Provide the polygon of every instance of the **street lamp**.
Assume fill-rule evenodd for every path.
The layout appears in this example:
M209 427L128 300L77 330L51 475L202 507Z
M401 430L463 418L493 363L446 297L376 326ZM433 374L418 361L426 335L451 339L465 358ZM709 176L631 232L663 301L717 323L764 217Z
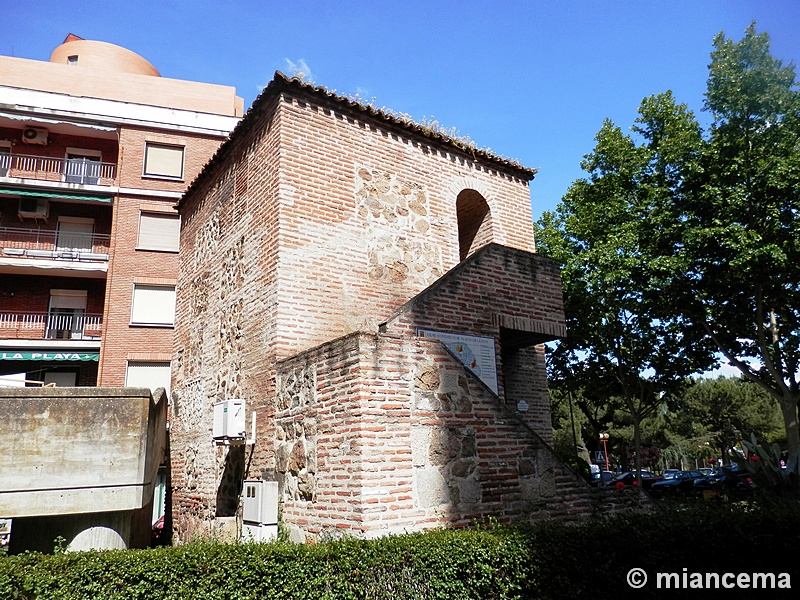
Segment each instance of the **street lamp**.
M607 450L607 442L609 438L609 433L600 433L599 438L603 445L606 465L606 471L610 471L609 458Z

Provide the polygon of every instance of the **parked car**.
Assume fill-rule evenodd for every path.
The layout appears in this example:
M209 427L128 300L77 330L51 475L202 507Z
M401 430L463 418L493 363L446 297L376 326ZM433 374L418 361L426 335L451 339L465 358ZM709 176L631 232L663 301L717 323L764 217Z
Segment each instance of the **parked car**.
M610 485L610 483L614 477L613 471L603 471L600 473L593 474L590 485L595 486L606 485Z
M612 479L610 485L614 485L619 482L623 483L625 485L634 485L637 480L636 473L635 471L627 471L629 472L624 472ZM648 490L656 482L661 480L662 476L653 474L649 471L643 470L641 472L641 484L643 489Z
M682 494L685 495L697 495L701 493L703 486L708 484L710 480L702 475L699 471L680 471L678 472L665 472L662 480L656 482L651 486L650 491L654 496L662 497Z
M707 482L700 485L700 489L711 491L723 495L736 498L746 497L753 494L756 487L748 472L742 470L739 465L735 463L729 466L719 467L714 470Z

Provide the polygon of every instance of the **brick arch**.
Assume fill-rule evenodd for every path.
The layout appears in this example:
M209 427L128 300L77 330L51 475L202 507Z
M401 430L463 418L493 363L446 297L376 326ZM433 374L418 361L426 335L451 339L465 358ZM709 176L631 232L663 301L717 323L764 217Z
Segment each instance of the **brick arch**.
M495 196L491 185L485 181L471 176L455 177L449 184L448 189L451 197L457 197L463 191L469 189L474 190L486 199L492 198Z
M456 210L459 240L459 256L462 261L480 248L493 241L493 228L491 210L484 196L474 189L464 189L457 195L456 204Z

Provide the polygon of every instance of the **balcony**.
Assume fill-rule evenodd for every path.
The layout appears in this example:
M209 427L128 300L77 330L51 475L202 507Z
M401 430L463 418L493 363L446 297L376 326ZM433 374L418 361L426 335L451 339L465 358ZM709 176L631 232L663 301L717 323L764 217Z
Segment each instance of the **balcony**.
M106 234L71 232L27 228L5 227L0 227L0 246L5 257L52 259L63 261L96 262L108 262L110 235Z
M53 340L101 340L102 314L85 313L82 309L54 309L49 312L0 312L0 339Z
M76 157L72 156L67 158L50 157L5 153L0 153L0 177L24 178L42 181L50 181L86 185L113 186L116 178L117 163L106 163L95 160L90 157Z

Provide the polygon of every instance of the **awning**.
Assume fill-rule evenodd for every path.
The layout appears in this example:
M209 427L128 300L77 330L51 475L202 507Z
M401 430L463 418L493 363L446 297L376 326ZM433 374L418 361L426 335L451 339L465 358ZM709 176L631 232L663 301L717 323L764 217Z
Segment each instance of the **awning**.
M82 128L86 128L99 131L112 132L116 132L116 128L113 127L76 121L59 119L50 119L37 115L12 113L4 111L0 111L0 117L18 121L24 121L32 124L33 126L42 124L55 125L67 125Z
M91 201L107 203L112 203L112 197L94 195L76 194L48 191L8 188L0 188L0 194L4 195L44 197L48 198L68 200L76 200Z
M60 352L22 352L11 351L7 352L0 352L0 360L27 361L99 361L99 353L73 352L68 351Z

